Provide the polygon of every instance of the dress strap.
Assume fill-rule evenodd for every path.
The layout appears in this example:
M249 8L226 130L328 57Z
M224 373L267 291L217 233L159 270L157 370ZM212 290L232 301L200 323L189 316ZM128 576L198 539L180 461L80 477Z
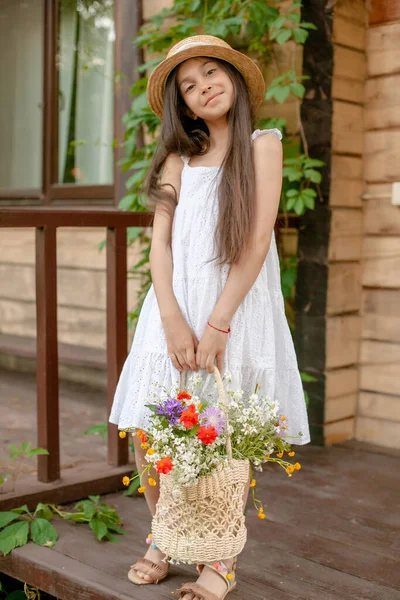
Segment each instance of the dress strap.
M180 155L180 157L186 166L187 164L188 166L190 158L186 156L182 155Z
M282 134L279 129L275 128L271 129L266 129L262 130L258 129L253 132L251 137L252 141L261 135L268 134L272 134L276 136L280 140L282 140Z

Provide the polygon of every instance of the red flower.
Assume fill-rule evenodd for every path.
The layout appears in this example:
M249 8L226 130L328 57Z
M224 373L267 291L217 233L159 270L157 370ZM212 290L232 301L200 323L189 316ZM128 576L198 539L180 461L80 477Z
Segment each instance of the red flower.
M199 415L196 411L196 408L194 404L191 404L187 409L183 411L180 418L180 422L184 424L184 425L187 429L191 429L193 426L198 424L199 419Z
M182 400L189 399L189 400L193 397L185 391L181 391L177 396L177 400Z
M167 457L158 461L157 462L156 469L158 473L168 474L172 469L173 465L172 461L170 457Z
M206 445L211 444L215 441L218 436L216 429L212 426L204 427L206 426L200 426L197 434L198 438L199 439Z
M139 429L137 432L137 435L140 439L142 443L146 443L147 441L147 435L143 430Z

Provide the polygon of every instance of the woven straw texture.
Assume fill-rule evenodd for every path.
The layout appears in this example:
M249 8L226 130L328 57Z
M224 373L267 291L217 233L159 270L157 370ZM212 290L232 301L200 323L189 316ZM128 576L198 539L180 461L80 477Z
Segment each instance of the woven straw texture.
M194 486L177 486L170 475L160 475L160 495L152 525L153 540L160 550L165 553L170 560L194 564L230 558L239 554L243 549L247 536L243 511L243 496L245 487L249 480L249 460L233 460L232 456L229 436L227 436L227 449L228 459L227 464L220 465L209 475L201 477ZM225 394L219 372L215 366L214 372L218 387L221 409L226 411Z
M150 108L158 117L162 119L165 85L169 74L177 65L190 58L205 56L222 59L234 65L243 76L248 87L251 101L256 110L265 96L265 83L264 78L260 70L253 60L241 52L235 50L226 42L218 37L207 35L198 35L186 38L174 45L169 51L166 58L154 69L149 78L147 88L147 96Z

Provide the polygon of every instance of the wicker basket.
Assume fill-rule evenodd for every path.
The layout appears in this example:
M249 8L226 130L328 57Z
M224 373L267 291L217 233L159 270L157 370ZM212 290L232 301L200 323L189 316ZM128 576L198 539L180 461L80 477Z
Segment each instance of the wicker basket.
M153 540L160 550L172 561L194 564L231 558L239 554L243 549L247 535L243 510L243 494L249 479L249 460L232 460L231 438L227 434L227 449L228 463L217 467L210 475L200 477L196 484L189 486L177 486L170 474L160 476L160 496L152 523ZM215 366L214 371L218 389L220 408L227 414L227 407L225 393L220 373ZM184 377L181 377L181 389L184 389Z

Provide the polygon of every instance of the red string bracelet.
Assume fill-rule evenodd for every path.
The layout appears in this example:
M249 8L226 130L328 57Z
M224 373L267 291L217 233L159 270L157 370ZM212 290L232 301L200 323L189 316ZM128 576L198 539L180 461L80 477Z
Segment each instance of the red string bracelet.
M206 323L212 328L220 332L227 334L231 332L231 328L229 326L228 330L218 329L220 328L215 327L209 322Z

